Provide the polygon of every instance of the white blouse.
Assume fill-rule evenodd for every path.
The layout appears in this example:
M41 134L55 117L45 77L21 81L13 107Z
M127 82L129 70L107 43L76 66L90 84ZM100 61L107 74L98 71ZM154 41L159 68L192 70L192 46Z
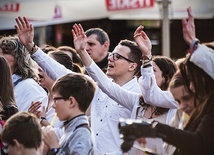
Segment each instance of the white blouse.
M44 106L46 107L48 103L48 98L47 93L34 79L30 78L24 80L20 80L19 82L15 82L17 81L20 79L21 79L21 77L15 74L13 74L12 77L14 83L16 83L16 85L14 87L14 92L16 103L18 107L19 111L28 111L29 107L30 107L32 102L40 101L42 102L42 106Z

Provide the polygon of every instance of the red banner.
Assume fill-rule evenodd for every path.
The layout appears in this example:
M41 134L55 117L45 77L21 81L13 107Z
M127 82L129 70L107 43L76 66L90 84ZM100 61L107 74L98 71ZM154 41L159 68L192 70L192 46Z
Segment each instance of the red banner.
M19 3L3 3L1 4L0 2L0 12L19 12L19 7L20 9L19 5L20 7Z
M106 7L108 11L114 11L125 10L129 10L143 8L153 7L154 5L154 0L106 0Z

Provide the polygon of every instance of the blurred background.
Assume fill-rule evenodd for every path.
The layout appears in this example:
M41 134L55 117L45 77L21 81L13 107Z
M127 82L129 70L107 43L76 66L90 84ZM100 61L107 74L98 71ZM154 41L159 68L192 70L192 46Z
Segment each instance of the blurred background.
M14 28L15 22L15 18L19 16L25 16L35 26L35 43L39 45L48 44L53 46L68 45L73 47L73 39L71 34L71 30L74 23L81 23L85 31L86 30L93 27L99 27L103 29L108 33L110 40L110 50L111 52L121 39L128 39L133 40L133 34L136 28L140 25L145 26L145 30L152 42L153 47L152 49L153 55L161 54L176 59L184 56L188 48L187 44L183 41L181 19L187 17L186 9L190 6L192 7L194 18L195 16L196 35L202 43L214 41L214 0L0 0L0 35L12 35L17 33Z

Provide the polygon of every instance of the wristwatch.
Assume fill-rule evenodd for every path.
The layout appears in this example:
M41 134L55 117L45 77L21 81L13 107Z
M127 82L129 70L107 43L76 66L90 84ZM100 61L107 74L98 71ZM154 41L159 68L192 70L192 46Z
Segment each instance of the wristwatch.
M152 59L152 55L142 55L141 58L141 60L145 60L143 61L147 60L151 61Z
M196 38L194 40L193 38L191 45L190 44L190 49L189 53L191 54L198 48L198 44L201 42Z
M39 121L40 123L44 120L46 120L46 118L44 117L39 117Z
M53 148L48 151L48 155L55 155L59 152L60 148Z

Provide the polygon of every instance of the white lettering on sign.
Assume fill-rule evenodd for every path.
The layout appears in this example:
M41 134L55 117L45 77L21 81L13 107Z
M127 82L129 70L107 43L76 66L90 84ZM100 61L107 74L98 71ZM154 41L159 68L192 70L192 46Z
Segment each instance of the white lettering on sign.
M19 3L3 3L5 4L0 4L0 12L18 12L19 10Z
M143 8L152 7L154 4L154 0L106 0L106 4L107 10L112 11L123 10L136 9Z

